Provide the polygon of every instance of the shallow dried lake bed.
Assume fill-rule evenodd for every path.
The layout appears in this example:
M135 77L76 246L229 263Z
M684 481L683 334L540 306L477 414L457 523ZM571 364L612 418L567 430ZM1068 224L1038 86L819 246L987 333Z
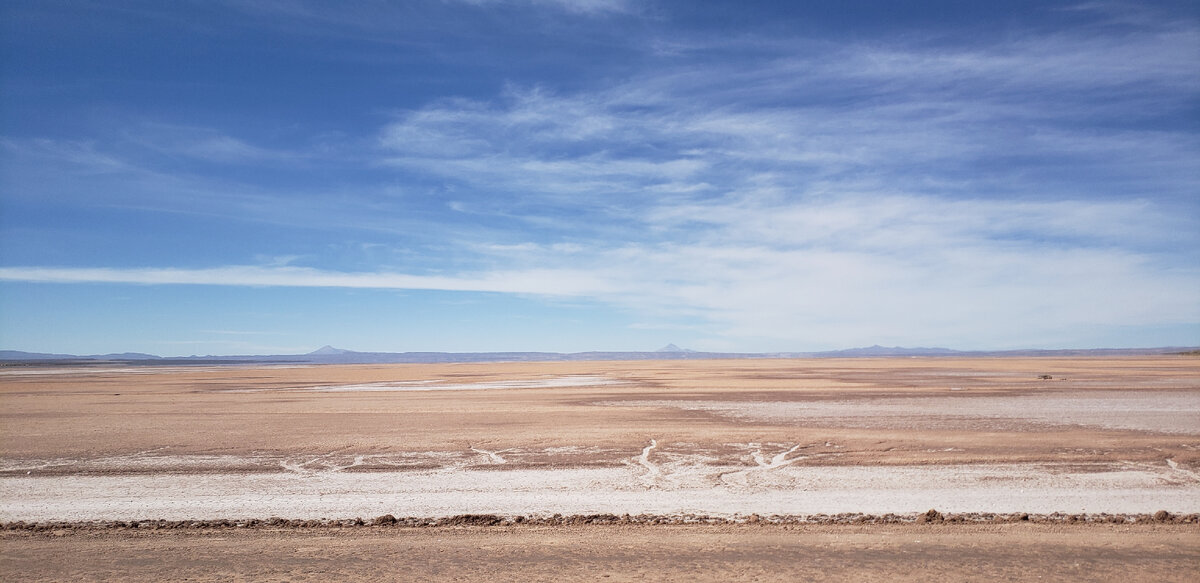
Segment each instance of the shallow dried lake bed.
M262 518L351 518L384 515L435 517L469 513L534 516L556 514L703 514L734 518L751 514L908 513L934 508L952 512L1188 513L1200 510L1200 360L1181 356L1124 358L863 359L463 364L365 366L152 368L10 368L1 375L0 521Z

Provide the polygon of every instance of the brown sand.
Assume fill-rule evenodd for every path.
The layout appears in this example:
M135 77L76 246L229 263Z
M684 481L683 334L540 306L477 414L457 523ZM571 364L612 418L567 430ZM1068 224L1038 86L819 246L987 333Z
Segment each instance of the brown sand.
M391 528L247 530L225 529L191 531L0 533L0 575L7 581L180 580L199 581L325 581L329 580L472 581L1072 581L1193 581L1200 570L1200 530L1193 525L1088 526L1008 524L1004 525L819 526L676 526L484 527L412 529Z
M1122 393L1156 399L1173 394L1195 399L1200 392L1200 359L1192 357L1104 358L891 359L534 363L167 369L144 368L113 372L96 369L68 369L58 374L30 374L22 369L0 370L0 458L11 460L90 460L150 453L181 455L276 456L264 464L277 471L277 458L420 452L471 453L471 448L541 450L582 447L637 452L652 438L665 443L693 443L736 461L744 451L722 452L723 444L833 442L842 446L837 464L879 464L1050 461L1200 462L1200 413L1163 407L1138 423L1152 426L1154 413L1172 428L1190 419L1191 432L1161 433L1073 423L1007 423L970 412L972 399L1020 398ZM922 398L933 396L962 403L956 424L922 424L918 415L899 428L892 424L839 423L837 418L796 423L783 419L730 418L717 412L651 405L664 402L787 402ZM324 392L297 389L366 383L440 380L458 384L555 378L572 375L604 377L623 384L580 387L493 390ZM614 462L608 454L571 453L568 460L552 452L510 457L509 463L573 465ZM930 411L943 420L947 411Z

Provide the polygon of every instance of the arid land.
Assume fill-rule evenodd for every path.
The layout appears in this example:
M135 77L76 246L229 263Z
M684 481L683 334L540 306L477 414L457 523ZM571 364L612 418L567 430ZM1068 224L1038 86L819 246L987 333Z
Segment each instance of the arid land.
M1194 356L1114 358L930 358L186 367L20 366L0 367L0 541L0 576L6 579L150 578L170 573L195 579L356 577L434 579L493 576L503 579L631 578L798 579L813 577L870 580L871 574L920 580L931 569L955 579L1186 579L1200 564L1200 360ZM459 515L493 515L498 525L454 522ZM399 520L372 525L383 514Z

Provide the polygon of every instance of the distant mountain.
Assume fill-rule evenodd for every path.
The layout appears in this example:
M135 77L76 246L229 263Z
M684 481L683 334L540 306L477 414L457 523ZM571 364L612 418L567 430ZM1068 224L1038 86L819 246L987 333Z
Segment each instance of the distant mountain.
M12 350L0 350L0 360L10 361L15 360L87 360L108 361L157 360L163 358L158 356L149 354L132 352L82 356L65 354L45 353L35 353Z
M963 355L965 352L944 348L931 348L919 347L915 348L893 347L886 347L878 345L867 347L820 352L814 354L823 357L881 357L904 356L942 356Z
M308 353L309 356L317 356L340 355L353 353L353 351L335 348L329 345L326 345L312 352Z
M0 360L48 360L71 359L77 359L81 357L71 355L47 353L36 353L13 350L0 350Z
M157 360L162 358L162 357L155 355L143 353L125 352L126 353L118 353L99 355L92 355L85 357L100 360Z
M689 349L683 349L672 343L656 350L655 353L693 353L697 351Z
M913 348L876 346L819 352L749 353L699 352L669 344L656 351L554 353L550 352L485 352L463 353L437 352L359 352L325 346L307 354L164 357L141 353L121 353L82 356L65 354L35 353L11 350L0 350L0 360L6 366L45 363L70 364L91 364L114 363L157 365L276 363L335 364L447 363L652 360L827 358L954 357L1085 356L1118 356L1196 354L1199 347L1173 347L1126 349L1082 349L983 351L960 351L944 348Z

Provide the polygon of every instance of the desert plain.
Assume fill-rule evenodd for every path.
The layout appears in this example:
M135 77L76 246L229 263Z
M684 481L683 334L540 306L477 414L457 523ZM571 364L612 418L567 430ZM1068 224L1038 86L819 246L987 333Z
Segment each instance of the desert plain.
M166 579L635 580L925 580L1193 580L1200 563L1200 357L1167 354L1153 357L811 359L367 365L107 366L12 365L0 368L0 577L6 580Z

